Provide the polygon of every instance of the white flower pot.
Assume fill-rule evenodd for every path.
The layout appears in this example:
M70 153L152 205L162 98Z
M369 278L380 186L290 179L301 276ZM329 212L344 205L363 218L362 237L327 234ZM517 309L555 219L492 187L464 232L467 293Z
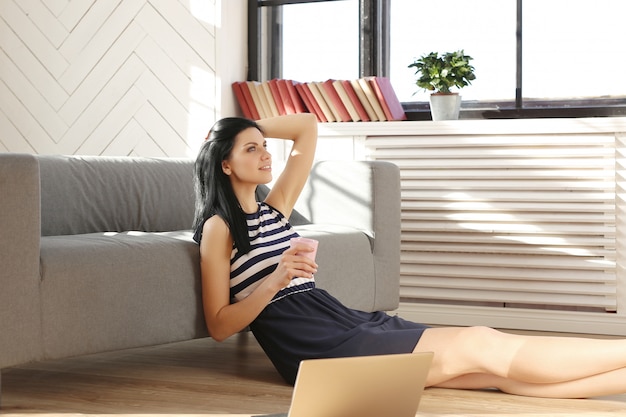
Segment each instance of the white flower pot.
M434 93L430 95L430 107L432 119L433 121L446 120L457 120L459 116L461 101L461 96L457 93L451 93L447 94L439 93Z

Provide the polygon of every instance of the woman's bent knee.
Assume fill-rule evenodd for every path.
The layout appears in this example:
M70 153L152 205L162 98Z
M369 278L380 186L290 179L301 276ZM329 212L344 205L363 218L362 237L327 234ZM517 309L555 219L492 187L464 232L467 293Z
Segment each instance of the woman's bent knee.
M436 384L463 375L479 373L489 374L506 377L510 363L510 356L507 350L510 345L509 336L491 328L482 326L474 327L431 328L426 330L415 348L414 352L432 351L434 355L430 381Z

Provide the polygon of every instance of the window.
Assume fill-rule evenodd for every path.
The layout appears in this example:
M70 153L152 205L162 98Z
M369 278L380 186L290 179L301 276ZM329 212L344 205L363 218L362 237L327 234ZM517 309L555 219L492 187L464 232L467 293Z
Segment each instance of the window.
M442 6L434 2L425 3L421 1L409 0L392 0L390 4L390 78L400 100L404 102L415 101L428 101L428 93L422 90L413 95L416 90L414 70L406 67L418 57L431 52L444 52L462 50L474 58L471 63L476 69L477 79L461 92L464 100L500 101L507 100L513 102L515 98L516 68L516 41L515 37L516 19L515 0L447 0L445 9L455 12L447 12L440 18L421 19L416 17L424 13L429 16L437 16Z
M282 78L309 81L324 81L329 78L340 79L346 79L355 78L359 70L359 41L358 0L350 0L337 2L322 2L303 4L295 4L283 6L282 39Z
M523 0L523 39L524 45L522 67L524 97L530 99L558 99L626 96L626 80L620 75L626 67L626 26L623 21L626 4L621 0L596 0L592 2L580 0Z
M251 30L256 34L268 33L267 28L274 28L263 49L256 39L250 46L251 79L258 79L258 74L266 74L266 78L276 77L316 81L356 78L367 75L388 75L410 119L428 119L428 93L417 89L413 70L406 67L418 56L434 51L443 52L461 49L474 58L477 80L461 91L464 101L461 118L626 116L626 79L620 75L626 64L626 27L620 20L626 10L624 0L569 0L448 0L444 8L439 2L422 0L269 0L250 3ZM264 50L268 57L260 57L259 50Z

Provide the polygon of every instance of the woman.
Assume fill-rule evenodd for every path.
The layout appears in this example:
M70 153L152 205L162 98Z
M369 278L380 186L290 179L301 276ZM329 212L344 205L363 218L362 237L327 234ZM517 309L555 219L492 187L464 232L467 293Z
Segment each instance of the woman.
M626 393L626 340L605 340L513 335L482 327L454 328L431 328L380 312L368 313L349 309L323 290L315 288L313 275L317 268L316 262L296 253L312 250L304 244L289 248L289 238L297 236L287 220L306 181L313 161L317 136L317 122L312 114L298 114L256 121L239 118L225 118L216 123L199 153L196 163L196 241L200 243L203 303L207 327L213 338L221 341L249 326L265 352L286 381L293 384L300 359L432 351L434 355L426 386L466 389L495 388L513 394L543 397L574 398ZM272 181L271 156L267 151L265 136L292 141L292 149L284 170L263 202L257 203L255 193L256 186Z

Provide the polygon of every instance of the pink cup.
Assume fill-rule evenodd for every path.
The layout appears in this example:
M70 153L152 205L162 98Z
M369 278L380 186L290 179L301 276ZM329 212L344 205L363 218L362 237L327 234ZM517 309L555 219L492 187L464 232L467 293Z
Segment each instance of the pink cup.
M319 242L316 240L302 237L290 238L290 246L294 246L296 244L304 244L309 246L313 248L313 252L298 252L297 255L305 256L311 259L311 260L315 260L316 255Z

